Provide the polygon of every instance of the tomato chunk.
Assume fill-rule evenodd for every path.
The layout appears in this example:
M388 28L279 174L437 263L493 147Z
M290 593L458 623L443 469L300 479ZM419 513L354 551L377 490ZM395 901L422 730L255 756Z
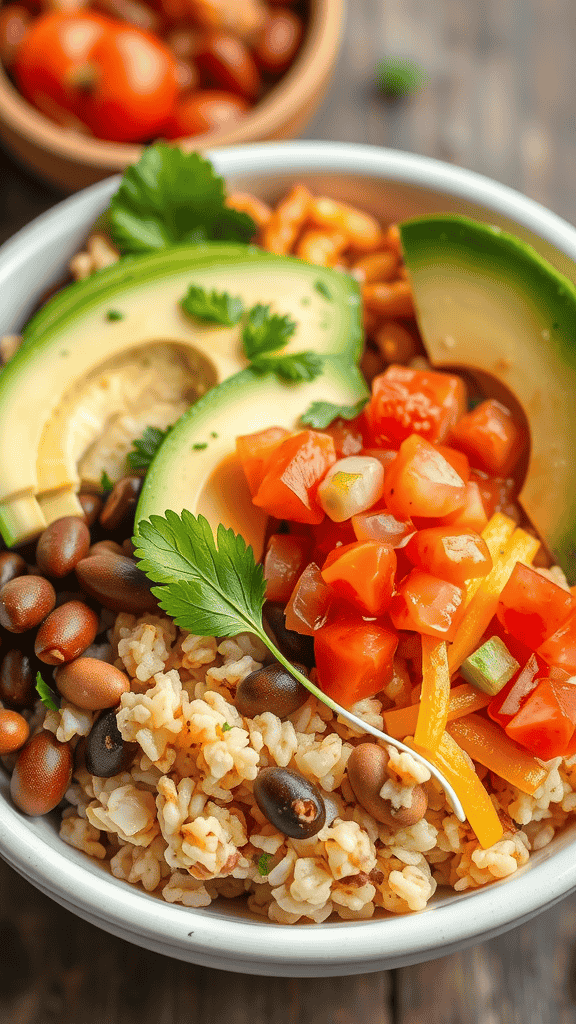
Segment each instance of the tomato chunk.
M330 435L333 438L336 452L338 458L342 458L360 453L363 447L364 440L359 417L350 421L340 418L335 419L323 432Z
M336 523L327 517L318 526L313 527L313 532L315 540L315 546L313 554L314 560L323 565L328 553L339 545L346 545L354 542L356 538L351 521L345 521L341 523Z
M289 599L299 577L307 564L311 548L311 540L303 536L284 534L273 534L270 539L264 560L264 575L266 582L266 599L270 601L285 604Z
M461 508L441 518L442 524L473 530L479 534L487 524L488 520L478 483L472 479L466 483L464 503Z
M470 482L475 482L478 486L482 502L488 519L492 517L495 513L501 511L508 515L513 504L516 488L515 481L511 478L491 477L479 470L471 470Z
M480 535L469 530L465 531L456 528L439 526L421 530L412 537L406 547L406 553L413 565L420 567L432 575L460 586L469 579L486 576L492 567L492 559L486 543Z
M292 630L301 634L313 636L318 629L326 623L329 610L334 598L334 592L323 580L319 566L312 562L306 567L296 583L285 610L286 629Z
M415 516L434 518L452 513L463 505L466 491L464 482L438 450L425 439L413 434L403 442L396 458L391 464L385 476L384 487L384 500L386 505L395 516L406 519Z
M364 448L361 453L362 455L378 459L381 463L385 472L396 457L398 453L398 449L386 448Z
M368 616L379 616L384 614L388 608L393 594L396 565L396 556L392 547L380 541L370 540L337 548L329 554L322 569L322 578L337 592L338 596L352 603Z
M571 674L576 674L576 608L560 627L541 644L537 651L539 655L548 665L557 666L565 669Z
M504 727L518 712L526 699L537 686L539 677L545 675L545 668L544 663L532 654L520 672L507 683L498 694L493 697L487 709L490 717Z
M383 688L391 681L393 672L393 660L398 641L394 633L375 623L364 622L359 616L356 620L348 616L320 628L315 635L314 646L319 686L326 694L345 707L349 707L361 699L372 696Z
M328 435L308 429L286 438L272 454L256 496L253 498L254 504L262 508L270 515L303 523L320 524L325 514L315 498L319 484L330 467L337 460L333 439Z
M566 621L573 606L572 595L530 567L518 562L500 596L497 613L499 620L506 630L534 651Z
M506 734L538 757L547 760L562 755L574 732L575 726L567 713L568 705L565 693L560 699L557 686L572 684L555 684L551 679L540 679L535 689L527 698L518 712L505 726Z
M473 464L496 476L505 476L510 472L524 450L527 442L526 432L522 425L515 421L510 411L498 401L490 399L479 404L474 410L462 417L452 429L450 443L467 454Z
M466 388L463 380L456 375L412 369L402 365L392 365L372 381L372 396L367 413L373 437L377 445L386 440L402 441L413 433L419 434L431 441L442 442L466 410Z
M449 641L453 639L464 612L464 591L454 584L440 579L428 573L415 569L401 583L396 594L392 599L389 611L393 624L397 629L417 632L421 634L435 636Z
M270 427L268 429L247 435L242 435L236 438L236 448L252 497L256 495L266 471L271 458L281 442L289 436L289 431L281 427Z
M457 450L446 445L436 445L437 449L449 463L464 482L467 483L470 477L470 466L468 458L464 453Z
M357 540L378 540L388 544L395 548L404 546L409 538L415 533L415 528L411 520L399 520L385 508L380 509L374 509L352 516L352 526Z

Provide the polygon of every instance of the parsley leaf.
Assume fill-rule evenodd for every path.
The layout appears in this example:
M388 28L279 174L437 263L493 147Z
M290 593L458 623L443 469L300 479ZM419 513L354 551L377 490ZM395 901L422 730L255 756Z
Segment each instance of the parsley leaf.
M231 731L232 727L229 723L225 721L222 726L222 732L224 732Z
M272 858L272 854L268 853L262 853L258 860L257 866L259 874L263 877L269 874L269 864Z
M395 99L410 95L426 85L429 79L427 74L423 67L410 59L388 56L379 61L375 70L377 85L380 91L390 98Z
M164 430L156 427L149 426L145 428L141 437L133 441L133 450L128 453L126 461L129 469L136 472L146 472L150 466L156 454L162 443L172 428L170 427Z
M112 491L114 484L109 477L106 471L107 470L103 470L101 475L100 482L100 486L102 491L106 493Z
M36 677L36 690L40 697L43 705L48 709L54 711L58 711L60 708L59 698L55 691L44 681L40 672L38 670Z
M264 353L273 352L284 347L296 329L297 324L288 315L280 316L276 314L270 314L270 306L258 304L249 311L248 320L244 328L242 337L245 353L249 360L253 360Z
M284 381L291 382L308 382L313 380L322 373L323 363L323 357L313 351L304 351L284 356L264 356L253 359L251 364L254 369L261 372L273 372Z
M241 298L235 298L226 293L221 293L214 290L210 292L200 286L191 285L186 296L181 302L182 308L187 315L204 322L232 326L238 323L244 313L244 306Z
M324 297L328 300L332 300L332 294L324 281L320 279L317 279L314 285L315 290Z
M248 215L225 206L225 181L215 173L212 164L197 153L186 154L178 148L160 142L145 148L138 163L126 169L117 193L112 197L107 215L108 229L114 242L123 254L140 254L175 245L214 240L247 242L256 233L256 225Z
M344 419L348 421L357 417L361 412L368 400L367 396L350 406L339 406L328 402L318 401L312 403L306 411L300 418L302 423L316 430L322 430L331 424L335 419L340 418Z

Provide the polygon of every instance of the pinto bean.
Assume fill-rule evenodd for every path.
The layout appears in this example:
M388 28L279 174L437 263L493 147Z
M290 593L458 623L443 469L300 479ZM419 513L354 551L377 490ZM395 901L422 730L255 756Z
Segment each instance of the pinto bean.
M98 521L104 529L112 531L117 529L133 515L142 486L142 478L137 476L125 476L115 484L106 501Z
M72 600L62 605L51 612L41 625L36 636L35 647L35 654L42 662L52 665L58 665L69 662L78 657L94 641L98 628L99 616L82 601Z
M31 738L19 754L11 779L10 790L13 803L28 815L35 816L47 814L60 803L71 781L73 766L73 754L69 743L60 743L53 734L47 731L42 731Z
M37 626L55 606L56 596L54 589L48 580L41 576L34 575L30 576L21 576L11 580L0 590L0 625L11 632L16 633L22 633Z
M363 300L368 310L389 318L404 317L414 317L414 307L410 282L405 280L398 280L391 282L377 282L364 285L362 289Z
M110 552L120 556L125 554L123 547L115 541L107 539L108 540L102 540L97 542L91 546L88 553L88 557L98 554L106 554Z
M93 526L98 518L103 506L101 498L97 495L90 493L79 493L78 498L84 512L84 520L89 528Z
M348 780L357 799L363 808L377 820L394 830L405 828L421 820L427 810L427 794L421 785L414 786L411 806L393 809L391 802L380 797L380 791L389 777L388 770L389 755L384 748L375 743L367 742L356 746L347 763Z
M76 574L82 588L89 596L95 598L105 607L114 611L123 611L135 614L157 610L157 601L149 589L154 586L137 566L134 560L123 555L99 553L82 560L76 567Z
M87 554L90 544L90 535L88 527L81 517L75 516L66 516L54 521L44 530L39 539L36 550L36 558L39 569L51 577L62 578L72 571L77 563Z
M63 697L78 707L92 711L115 707L119 702L122 695L130 689L130 680L125 673L108 663L95 658L81 657L57 669L55 676L56 686Z
M15 711L5 709L0 711L0 755L4 756L12 753L23 747L29 736L29 727L27 721L20 714Z
M27 565L25 560L17 553L8 551L0 553L0 589L8 582L13 579L27 574Z
M11 649L5 653L0 666L0 698L2 702L17 708L30 707L36 698L34 674L30 657L19 649Z

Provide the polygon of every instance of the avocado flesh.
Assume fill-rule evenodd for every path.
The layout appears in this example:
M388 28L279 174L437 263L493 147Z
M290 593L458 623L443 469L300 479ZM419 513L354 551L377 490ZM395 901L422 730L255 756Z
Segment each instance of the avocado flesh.
M312 401L328 401L337 404L353 404L367 394L366 384L357 367L340 359L326 359L323 375L311 383L283 384L272 374L260 375L249 368L228 379L205 395L181 417L160 448L146 476L136 513L135 523L154 514L163 516L168 508L179 513L185 508L196 515L203 514L215 531L220 522L239 533L252 545L256 559L262 556L267 519L266 514L254 505L239 462L235 457L235 442L238 435L252 433L274 424L296 430L299 419Z
M576 288L528 245L498 229L462 217L440 216L409 221L400 225L404 257L412 285L419 327L429 358L435 367L461 367L493 379L504 389L496 395L506 402L506 390L511 392L523 410L530 427L531 445L526 476L519 498L525 512L572 585L576 582L576 309Z
M76 493L80 483L71 436L75 433L75 417L58 416L76 386L122 355L159 341L191 352L198 361L199 375L209 387L247 366L241 344L241 325L231 328L202 324L187 317L179 306L191 283L241 296L247 308L257 303L271 304L274 312L290 314L299 326L284 351L288 353L310 348L321 353L357 359L362 343L359 290L355 282L346 275L236 243L202 243L141 257L129 258L63 290L41 309L26 329L22 346L0 375L0 531L9 547L35 537L53 519L66 514L82 514ZM122 319L108 320L110 310L121 313ZM73 412L81 418L90 408L79 407ZM323 292L315 286L322 281Z

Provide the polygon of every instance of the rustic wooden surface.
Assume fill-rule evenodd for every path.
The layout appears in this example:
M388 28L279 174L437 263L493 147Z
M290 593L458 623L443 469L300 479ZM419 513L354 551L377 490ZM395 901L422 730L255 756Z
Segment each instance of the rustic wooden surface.
M181 964L114 939L65 912L0 863L0 1021L15 1024L154 1024L220 1024L455 1024L566 1024L576 1021L576 896L502 938L426 965L352 978L308 981L243 977ZM576 222L576 20L573 0L349 0L349 18L341 60L331 92L306 136L379 144L438 157L479 171L526 192L572 222ZM58 194L33 180L0 153L0 241L59 199ZM374 62L385 53L418 59L428 70L431 84L417 96L391 105L378 96L373 84Z

